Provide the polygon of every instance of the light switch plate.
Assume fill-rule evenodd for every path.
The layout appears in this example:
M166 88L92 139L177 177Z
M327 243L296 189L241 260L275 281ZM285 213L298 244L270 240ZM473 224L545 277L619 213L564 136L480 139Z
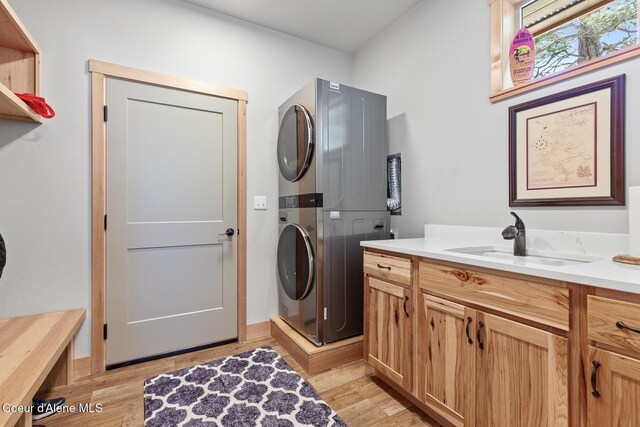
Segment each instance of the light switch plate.
M254 196L254 210L266 210L267 208L267 196Z

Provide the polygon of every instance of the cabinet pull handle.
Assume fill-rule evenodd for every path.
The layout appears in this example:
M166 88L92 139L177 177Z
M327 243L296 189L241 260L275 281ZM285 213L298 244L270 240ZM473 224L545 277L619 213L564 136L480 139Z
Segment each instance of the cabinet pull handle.
M407 310L407 302L409 299L408 295L407 297L406 295L405 298L403 306L406 317L409 318L409 314Z
M592 395L597 398L601 396L597 389L597 372L598 368L602 365L597 360L593 360L592 362L593 366L591 377Z
M481 340L481 332L484 326L484 324L481 320L479 323L479 327L477 331L477 338L478 344L480 349L484 349L484 345Z
M468 343L473 345L473 341L471 337L470 336L470 325L473 319L469 316L467 319L466 331L466 335L468 339Z
M626 329L632 331L632 332L640 334L640 329L632 327L631 327L627 325L621 321L617 321L616 324L616 326L620 329Z
M391 266L385 266L379 263L377 263L377 267L380 269L385 269L390 271L391 270Z

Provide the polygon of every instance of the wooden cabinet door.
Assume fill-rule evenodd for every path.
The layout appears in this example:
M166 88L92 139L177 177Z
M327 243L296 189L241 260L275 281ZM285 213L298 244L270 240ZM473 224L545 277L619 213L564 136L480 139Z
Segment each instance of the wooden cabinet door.
M412 299L411 291L404 287L370 277L367 277L365 322L366 326L366 341L367 361L382 373L408 390L412 388L412 333L411 329L412 319Z
M595 427L624 426L640 426L640 361L614 353L591 347L589 351L590 355L589 362L589 371L587 375L588 391L588 425Z
M475 390L476 315L475 311L458 304L420 292L418 297L417 318L417 345L418 397L426 403L439 409L439 413L454 425L473 426L473 401Z
M568 426L568 340L560 336L499 317L479 312L478 326L479 330L476 369L477 388L476 395L476 426L496 427L529 426L533 427L548 426Z

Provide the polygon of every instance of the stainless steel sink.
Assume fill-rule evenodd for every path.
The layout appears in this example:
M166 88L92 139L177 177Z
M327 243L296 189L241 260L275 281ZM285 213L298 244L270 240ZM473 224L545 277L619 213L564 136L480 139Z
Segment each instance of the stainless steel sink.
M451 252L471 255L488 258L507 260L517 264L525 265L530 264L551 266L555 266L559 267L594 262L601 258L582 254L567 254L550 251L546 251L528 250L527 256L523 257L513 255L513 248L489 246L477 246L475 247L467 247L448 249L447 252Z

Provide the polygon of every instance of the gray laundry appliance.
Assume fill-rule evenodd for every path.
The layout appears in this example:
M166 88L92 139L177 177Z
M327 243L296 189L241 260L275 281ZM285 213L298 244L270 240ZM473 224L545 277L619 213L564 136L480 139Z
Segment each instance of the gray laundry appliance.
M279 315L291 326L317 345L328 343L361 334L363 329L363 282L362 249L359 244L362 240L389 239L389 214L387 210L387 180L386 97L369 92L323 80L316 79L288 99L279 109L279 129L277 153L280 172L279 185L279 234L277 257Z

